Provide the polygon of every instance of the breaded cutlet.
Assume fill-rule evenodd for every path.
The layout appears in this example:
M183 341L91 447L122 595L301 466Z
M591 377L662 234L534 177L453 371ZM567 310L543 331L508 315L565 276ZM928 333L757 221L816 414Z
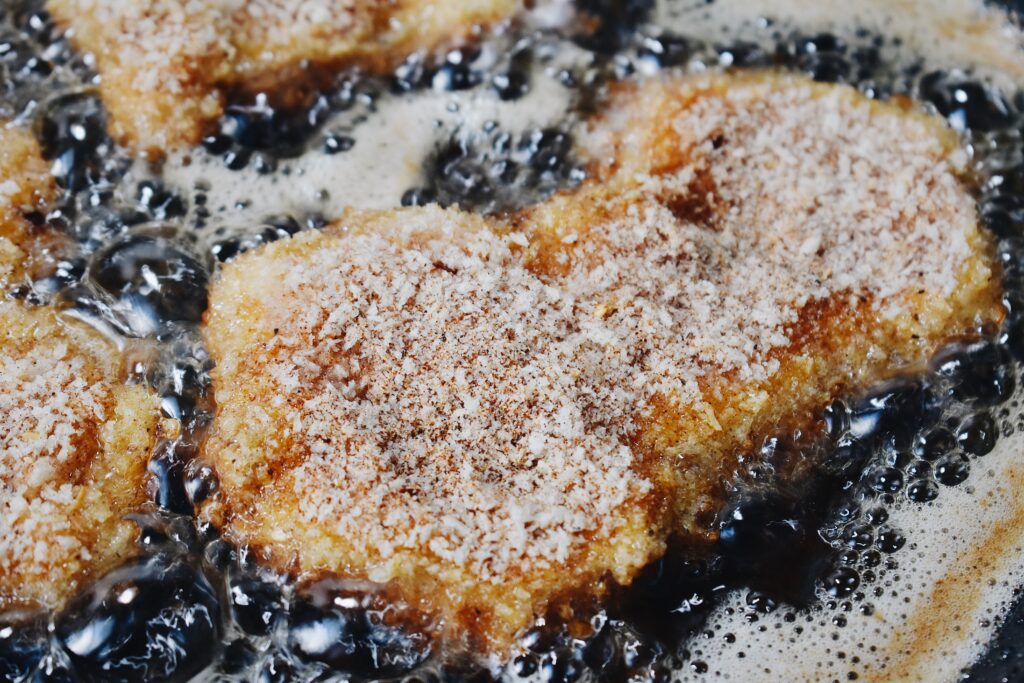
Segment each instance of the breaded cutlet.
M111 132L117 140L153 154L198 142L208 125L222 113L226 96L235 91L291 95L317 77L318 69L352 64L381 69L392 67L408 54L470 39L480 26L498 23L521 9L521 0L468 0L457 2L426 0L258 0L231 3L214 0L48 0L47 7L59 21L72 29L75 44L94 55L101 80L100 91L111 118Z
M34 273L32 260L56 237L37 234L21 212L38 209L52 192L52 180L31 136L18 128L0 129L0 285L4 291L0 296L0 609L56 607L92 577L132 552L136 526L123 518L146 501L146 465L157 437L158 401L147 389L124 384L120 353L98 333L64 318L50 308L33 308L8 297L7 288Z
M944 340L1000 320L998 277L970 195L959 179L963 157L943 123L904 107L869 101L852 89L767 73L759 76L664 77L614 93L584 139L595 160L591 180L581 188L504 219L430 207L377 212L352 211L327 228L263 247L226 265L213 286L204 334L213 359L217 413L203 451L220 477L220 490L203 514L276 568L302 576L327 572L391 583L414 605L440 617L451 637L468 638L485 651L502 652L533 617L568 594L599 595L611 581L626 584L677 535L708 540L726 481L759 438L804 419L836 396L923 361Z

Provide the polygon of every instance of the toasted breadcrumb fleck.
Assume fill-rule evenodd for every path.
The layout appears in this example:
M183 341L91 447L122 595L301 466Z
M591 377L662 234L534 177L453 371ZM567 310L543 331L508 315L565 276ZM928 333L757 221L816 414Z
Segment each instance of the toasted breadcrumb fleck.
M433 207L386 212L352 212L328 229L276 243L226 266L213 289L205 334L214 359L218 413L205 451L221 477L221 493L206 512L236 540L254 545L278 567L299 572L324 570L397 583L411 600L446 617L452 630L478 636L484 648L500 650L549 603L568 592L599 593L608 577L625 584L677 533L702 538L740 454L769 432L825 404L836 392L861 386L897 366L921 362L943 338L999 319L998 288L971 198L958 179L956 142L937 120L865 99L852 90L787 76L663 78L615 95L586 138L596 157L593 183L502 220Z

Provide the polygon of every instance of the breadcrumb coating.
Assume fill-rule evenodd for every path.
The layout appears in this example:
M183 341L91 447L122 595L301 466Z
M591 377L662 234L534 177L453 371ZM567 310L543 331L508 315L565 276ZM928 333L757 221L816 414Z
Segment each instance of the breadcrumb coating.
M852 89L781 75L744 76L664 77L614 93L585 138L595 160L591 183L515 215L492 219L434 207L348 214L328 228L267 246L225 266L213 287L204 333L213 359L218 410L204 451L222 481L219 493L203 513L278 568L300 574L326 571L395 584L409 601L443 619L453 635L472 638L485 651L502 651L533 617L567 594L601 595L611 581L626 584L677 535L707 540L727 481L762 437L803 420L835 396L924 361L945 338L999 321L998 284L988 242L979 229L973 200L958 178L963 161L945 124L908 109L867 100Z

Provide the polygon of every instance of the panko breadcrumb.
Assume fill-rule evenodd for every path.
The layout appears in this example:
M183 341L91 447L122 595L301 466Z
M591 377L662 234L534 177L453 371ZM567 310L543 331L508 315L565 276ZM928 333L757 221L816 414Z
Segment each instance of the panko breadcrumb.
M484 218L436 207L349 213L328 228L267 246L225 266L213 288L204 333L213 358L217 413L204 452L220 475L220 491L203 513L279 569L300 574L330 572L395 584L414 605L438 615L456 636L473 638L484 651L501 651L533 618L566 594L601 594L611 580L625 584L664 549L670 534L707 540L727 480L759 439L814 412L835 396L922 361L947 337L999 321L998 284L970 195L957 177L963 162L944 123L896 106L869 101L851 89L781 75L666 77L614 94L585 137L595 159L591 183L508 218Z
M317 78L317 69L352 63L381 69L393 66L407 54L470 38L483 25L498 23L521 9L521 0L462 0L453 3L430 0L252 0L245 2L210 0L51 0L46 4L55 17L71 28L75 44L94 54L101 81L100 92L112 119L112 134L119 140L155 154L198 141L209 123L221 114L226 97L231 91L261 92L290 95Z

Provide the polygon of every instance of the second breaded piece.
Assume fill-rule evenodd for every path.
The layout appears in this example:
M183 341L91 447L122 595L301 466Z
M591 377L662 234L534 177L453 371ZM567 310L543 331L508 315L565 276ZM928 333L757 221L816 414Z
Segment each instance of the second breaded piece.
M204 514L277 568L298 574L328 572L395 583L406 599L443 619L451 636L474 639L484 651L500 651L547 606L569 594L599 595L610 579L625 584L677 534L706 539L727 479L758 439L781 427L798 425L835 395L924 360L944 338L999 321L998 286L987 241L979 231L972 198L957 178L956 144L940 122L894 106L870 102L852 90L782 76L736 77L664 78L613 98L589 139L600 158L594 183L503 221L437 208L351 213L329 228L268 246L225 266L213 289L204 332L213 359L217 412L204 452L220 475L221 489Z
M409 53L470 37L478 26L501 21L521 8L520 0L472 0L456 2L421 0L251 0L242 3L208 0L49 0L46 7L62 22L72 29L75 44L95 55L103 100L112 117L111 130L115 139L154 154L198 141L209 123L221 114L226 96L230 91L292 93L297 86L309 84L318 67L342 64L367 64L381 69L392 65Z

